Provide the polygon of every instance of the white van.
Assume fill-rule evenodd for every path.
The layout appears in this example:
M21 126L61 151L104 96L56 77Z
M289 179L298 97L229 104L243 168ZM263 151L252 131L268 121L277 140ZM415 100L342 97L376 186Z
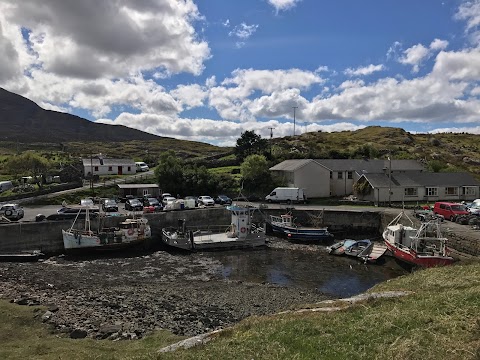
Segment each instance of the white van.
M0 181L0 192L2 192L10 189L14 187L11 181Z
M149 169L148 165L144 162L135 162L136 168L136 172L144 172L149 171Z
M270 194L265 197L265 200L269 202L285 202L289 203L298 202L306 202L306 197L303 189L299 188L287 187L276 187Z

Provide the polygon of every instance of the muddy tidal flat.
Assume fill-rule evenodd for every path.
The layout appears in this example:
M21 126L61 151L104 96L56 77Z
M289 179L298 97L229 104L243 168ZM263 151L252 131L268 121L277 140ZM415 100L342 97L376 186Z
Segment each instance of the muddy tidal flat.
M364 265L350 259L331 257L320 247L286 248L272 246L268 249L230 252L185 254L162 251L147 253L112 254L84 257L59 256L32 263L0 263L0 297L24 305L44 305L48 309L39 311L37 316L57 331L71 337L89 337L99 339L138 339L157 329L165 329L179 335L191 336L230 326L249 316L271 314L304 304L357 293L377 283L401 274L378 266L368 268ZM330 276L328 272L317 271L315 266L329 267L331 273L341 277ZM329 291L329 286L333 289L341 288L343 278L346 294ZM312 270L318 275L317 284L312 277Z

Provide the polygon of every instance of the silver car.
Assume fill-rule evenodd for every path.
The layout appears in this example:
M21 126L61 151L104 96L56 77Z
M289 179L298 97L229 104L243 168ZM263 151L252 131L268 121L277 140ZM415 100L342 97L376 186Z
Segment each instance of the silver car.
M4 216L6 218L10 220L19 220L24 217L24 209L19 204L15 204L11 203L12 204L7 204L3 205L0 209L0 216Z

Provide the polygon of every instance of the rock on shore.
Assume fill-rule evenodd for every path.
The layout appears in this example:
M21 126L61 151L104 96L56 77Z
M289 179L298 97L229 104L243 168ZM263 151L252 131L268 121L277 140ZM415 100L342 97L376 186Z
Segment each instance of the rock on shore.
M23 305L44 305L46 309L37 312L39 319L72 338L121 339L137 339L157 329L165 329L179 335L192 336L229 326L251 315L265 315L288 309L295 305L321 301L327 297L316 292L272 285L224 280L220 273L221 264L207 256L171 254L161 251L145 255L139 254L128 257L116 256L89 258L53 257L42 262L30 263L0 263L1 282L0 287L1 297Z

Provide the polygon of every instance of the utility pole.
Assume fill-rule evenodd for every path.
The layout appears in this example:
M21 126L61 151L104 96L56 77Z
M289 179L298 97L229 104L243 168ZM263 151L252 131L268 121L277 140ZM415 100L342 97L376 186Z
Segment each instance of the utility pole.
M270 129L270 139L274 138L273 137L273 129L276 129L274 127L270 127L267 129Z
M295 117L296 113L296 108L298 108L298 106L294 106L292 107L294 112L293 115L294 113L293 121L294 119L293 126L293 136L295 136L295 127L296 115Z

